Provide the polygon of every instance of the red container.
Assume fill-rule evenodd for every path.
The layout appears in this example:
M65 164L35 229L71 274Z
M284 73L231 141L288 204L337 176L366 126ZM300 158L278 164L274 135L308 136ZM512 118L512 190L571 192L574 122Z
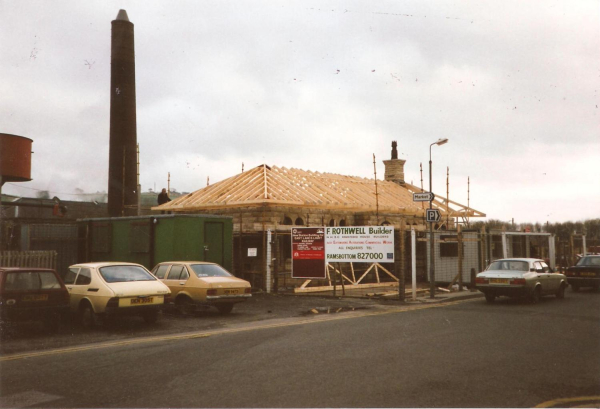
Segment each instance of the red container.
M32 141L31 139L15 135L0 133L0 176L3 182L19 182L31 180L31 165Z

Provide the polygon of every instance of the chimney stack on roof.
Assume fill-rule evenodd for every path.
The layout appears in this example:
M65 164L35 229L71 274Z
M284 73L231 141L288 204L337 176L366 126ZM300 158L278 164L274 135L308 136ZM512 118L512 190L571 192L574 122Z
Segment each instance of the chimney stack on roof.
M397 141L392 141L391 159L383 161L385 168L384 181L391 181L400 185L405 185L404 174L404 165L406 161L402 159L398 159L397 145Z

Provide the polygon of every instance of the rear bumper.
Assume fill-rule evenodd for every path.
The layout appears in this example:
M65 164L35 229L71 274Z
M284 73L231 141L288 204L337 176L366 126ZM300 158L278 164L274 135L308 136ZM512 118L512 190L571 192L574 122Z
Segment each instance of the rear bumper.
M211 305L223 303L237 303L245 301L250 298L251 298L252 294L239 294L237 295L224 295L210 296L206 296L206 302L201 303L199 304L204 304Z
M481 285L477 285L476 288L485 294L492 294L496 296L520 297L524 297L528 296L532 293L532 289L526 286L501 286Z
M571 286L582 287L596 287L600 286L600 278L584 277L567 277L568 282Z
M104 314L108 316L125 316L142 315L153 312L153 311L158 312L164 308L165 304L154 304L150 305L146 305L129 307L106 307Z

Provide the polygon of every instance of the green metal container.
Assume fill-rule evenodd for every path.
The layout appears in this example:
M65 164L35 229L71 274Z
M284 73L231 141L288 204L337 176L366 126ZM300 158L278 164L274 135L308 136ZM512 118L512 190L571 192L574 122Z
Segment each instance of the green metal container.
M109 261L123 261L141 264L151 270L159 262L168 261L206 261L218 263L228 270L232 271L233 226L232 217L208 215L153 215L128 217L82 219L78 220L80 244L79 255L80 262Z

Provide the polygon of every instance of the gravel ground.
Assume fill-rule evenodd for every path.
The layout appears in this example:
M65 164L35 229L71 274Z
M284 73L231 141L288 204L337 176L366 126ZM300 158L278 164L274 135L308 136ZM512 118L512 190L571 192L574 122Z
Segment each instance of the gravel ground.
M299 296L258 293L246 302L236 305L230 315L221 315L215 308L184 316L168 311L164 311L156 324L147 324L139 317L123 317L91 331L87 331L81 328L73 317L62 324L58 331L52 334L45 332L40 324L33 323L5 329L0 335L0 355L37 351L110 341L125 340L140 337L156 336L223 328L233 325L273 319L282 319L316 314L337 313L359 309L379 309L398 305L398 301L360 298L341 298L306 295Z

